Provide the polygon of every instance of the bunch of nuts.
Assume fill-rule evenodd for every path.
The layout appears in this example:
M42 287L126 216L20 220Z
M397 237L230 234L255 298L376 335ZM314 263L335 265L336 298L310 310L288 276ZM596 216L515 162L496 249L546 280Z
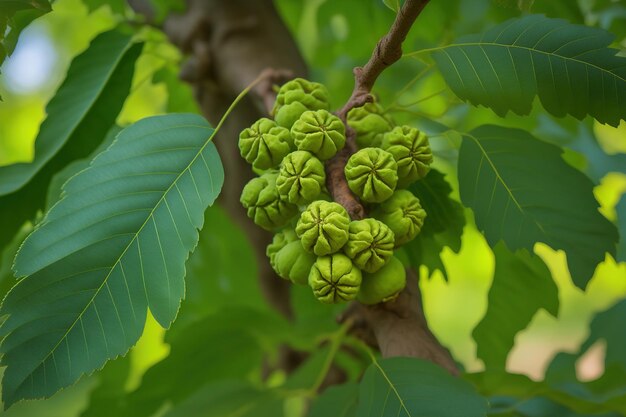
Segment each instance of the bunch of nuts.
M405 188L428 173L433 159L427 136L411 126L396 126L377 103L369 103L348 113L348 124L356 133L356 142L359 148L348 160L344 172L349 188L367 208L371 217L352 221L344 207L332 200L326 188L326 172L324 163L332 158L346 145L345 123L329 111L329 91L321 84L298 78L285 83L280 89L272 113L274 120L262 118L240 133L239 148L242 156L259 176L251 180L243 189L241 201L249 216L258 226L276 233L266 252L272 266L278 275L295 283L310 286L318 300L324 303L334 303L356 299L365 304L373 304L393 300L406 285L406 273L403 265L394 255L394 249L412 240L419 234L426 216L418 198Z

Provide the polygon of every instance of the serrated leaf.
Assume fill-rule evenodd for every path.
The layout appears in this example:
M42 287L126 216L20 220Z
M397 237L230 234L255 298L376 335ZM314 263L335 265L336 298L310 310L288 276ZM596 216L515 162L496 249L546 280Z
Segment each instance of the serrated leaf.
M142 331L148 307L159 323L166 328L174 320L184 289L184 265L189 253L196 245L206 209L219 194L223 181L223 170L215 146L209 141L214 131L201 116L180 114L146 118L123 130L109 149L96 157L89 168L70 179L64 186L64 198L48 212L43 221L26 240L17 255L14 268L17 275L24 277L5 298L0 313L9 316L0 329L0 334L4 336L0 349L4 354L1 363L7 366L3 382L3 398L8 406L20 399L48 396L74 382L83 374L99 368L109 359L124 353L136 342Z
M486 369L496 368L505 369L507 356L514 344L515 335L520 331L526 328L537 311L542 308L556 317L558 313L559 302L558 295L558 289L551 276L550 272L541 259L528 253L525 249L512 253L500 242L494 249L496 261L495 271L488 297L487 312L474 330L472 335L477 344L477 356L484 361Z
M32 219L37 211L44 207L47 187L53 175L74 160L86 157L100 144L117 117L130 90L135 63L142 49L142 44L133 44L131 37L115 30L100 35L94 39L88 49L73 60L65 80L46 107L47 117L42 124L35 143L35 160L31 163L23 163L0 167L0 231L0 248L10 241L13 235L25 221Z
M459 154L458 169L460 193L462 202L473 209L477 226L483 233L492 248L502 239L511 250L525 248L531 252L536 242L544 242L556 250L561 249L566 252L569 269L574 283L583 290L592 276L597 264L604 260L606 252L614 255L618 236L615 226L598 212L599 205L593 194L593 184L585 175L568 165L561 157L562 149L537 139L526 131L490 125L484 125L465 135Z
M428 361L411 358L389 358L374 363L367 369L360 385L359 402L356 415L360 417L403 417L431 416L446 417L463 417L486 416L488 406L487 401L477 394L471 385L459 378L452 376L440 367Z
M626 57L616 56L617 50L609 47L615 36L601 29L571 24L561 19L551 19L541 15L531 15L509 20L492 28L483 34L466 36L447 46L435 50L433 57L448 84L457 96L474 104L490 107L500 116L504 116L509 110L521 115L529 115L534 97L538 95L545 109L552 114L561 117L569 113L580 120L589 114L601 122L616 126L626 115Z
M421 204L428 214L423 227L419 235L405 247L414 266L426 265L431 271L440 270L444 277L448 276L439 254L446 246L457 253L461 246L461 239L465 222L465 215L460 203L451 198L452 189L441 172L432 169L425 178L416 182L408 189L419 198Z

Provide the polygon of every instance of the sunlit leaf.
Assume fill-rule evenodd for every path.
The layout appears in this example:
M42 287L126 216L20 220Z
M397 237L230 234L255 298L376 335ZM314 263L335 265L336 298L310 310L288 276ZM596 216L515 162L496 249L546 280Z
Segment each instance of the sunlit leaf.
M609 47L615 37L602 29L570 24L562 19L551 19L541 15L532 15L509 20L492 28L483 34L466 36L450 45L436 49L433 56L447 82L457 96L476 105L483 105L491 108L502 117L510 110L521 115L529 115L534 97L538 95L544 107L553 115L561 117L570 114L579 119L589 114L601 122L616 126L626 115L626 58L615 55L618 51Z
M561 157L562 149L537 139L526 131L489 125L485 125L474 130L465 136L460 149L458 166L460 194L463 203L473 209L477 226L482 230L492 248L502 239L512 251L523 248L532 251L535 242L543 242L555 249L562 249L566 252L569 269L575 284L581 288L585 288L598 263L604 260L606 253L615 254L618 235L615 226L600 214L593 192L593 184L585 175L568 165Z
M74 382L83 374L99 368L109 359L125 353L137 340L142 332L148 307L160 325L167 327L175 318L184 289L184 262L197 243L199 230L203 225L204 211L218 196L223 182L223 170L215 146L209 141L214 131L200 116L181 114L146 118L123 130L109 149L96 157L88 169L71 178L64 186L62 199L46 215L43 221L23 244L16 258L14 270L22 279L5 298L0 313L9 316L0 329L4 337L0 349L4 354L1 361L7 368L3 382L3 397L7 406L20 399L48 396Z
M44 208L47 188L53 175L74 160L86 157L100 144L113 124L129 92L134 71L135 63L142 49L142 44L134 44L130 36L115 30L100 35L93 41L88 49L73 60L64 82L48 104L46 110L48 116L41 126L35 144L35 155L33 163L21 163L0 167L0 231L0 248L10 241L13 235L26 220L31 220L37 211Z
M504 369L508 354L514 344L515 335L529 324L532 318L541 307L554 316L557 316L559 306L558 291L550 272L541 259L528 253L525 249L512 253L501 243L494 248L496 263L493 281L488 297L487 311L481 321L473 331L473 336L477 344L477 356L484 361L487 370L494 367Z

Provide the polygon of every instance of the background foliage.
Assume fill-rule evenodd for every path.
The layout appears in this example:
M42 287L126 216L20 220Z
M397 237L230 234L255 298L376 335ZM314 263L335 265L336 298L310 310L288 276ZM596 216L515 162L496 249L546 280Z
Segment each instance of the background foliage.
M296 320L288 324L265 304L255 278L257 266L245 237L218 206L194 211L194 227L203 223L196 249L186 262L186 295L172 328L165 333L156 322L167 325L174 315L151 307L145 321L134 323L133 335L143 334L127 355L109 362L100 370L46 400L20 402L4 413L9 416L209 415L301 416L311 399L310 415L369 415L401 415L428 394L428 413L450 404L450 396L467 399L460 410L450 409L448 415L494 415L519 416L625 415L626 336L623 331L626 290L626 239L618 240L613 224L626 236L626 125L622 107L601 102L600 94L622 101L625 66L586 80L590 96L584 101L574 100L562 77L550 80L545 70L557 66L571 70L570 88L583 85L582 64L566 60L605 45L623 51L626 46L626 6L622 1L600 0L557 1L455 0L430 2L404 45L406 56L381 76L374 93L398 122L414 125L430 133L437 168L414 189L431 217L421 236L405 250L405 261L421 264L425 311L434 332L468 373L457 382L429 363L402 359L382 360L373 356L334 322L337 309L317 305L306 288L292 288ZM60 187L110 143L119 129L143 118L173 112L197 112L189 88L176 77L182 58L158 31L144 29L134 36L114 28L132 15L122 2L57 0L50 14L48 2L0 2L0 10L12 19L1 21L0 56L15 51L2 67L0 79L0 227L0 287L3 297L15 282L10 263L33 224L23 222L53 205L64 191L71 196L71 184L89 180L89 169ZM352 67L364 63L394 18L395 1L277 0L277 6L308 61L313 78L328 85L336 108L344 103L353 88ZM290 376L277 372L264 381L262 359L275 360L277 347L284 342L311 354L303 366ZM479 43L506 43L501 33L509 33L509 50L522 33L521 46L562 52L530 66L528 56L512 53L512 67L499 55L502 51ZM597 41L550 47L553 33L564 23L551 17L586 26L577 35ZM331 362L346 370L349 382L316 395L321 379ZM519 81L519 100L506 100L500 92L501 81L487 77L505 73L504 82ZM507 215L530 219L523 235L506 229ZM466 57L467 66L456 80L445 56ZM18 259L17 269L46 276L46 266ZM593 54L585 56L595 65L618 58ZM545 195L523 193L538 182L547 188ZM161 17L177 5L172 2L159 2ZM13 185L33 176L35 180L15 193ZM353 347L354 356L338 348L343 343ZM46 136L53 138L53 147L42 150ZM472 65L485 69L492 63L494 72L472 70ZM559 207L556 213L540 209L545 205ZM508 160L505 152L513 152L520 159ZM431 48L434 55L411 52ZM524 17L512 26L506 19ZM40 327L50 323L49 318L40 318ZM61 203L47 216L64 209ZM135 342L128 339L120 353ZM26 71L35 66L44 74ZM483 91L470 86L490 86Z

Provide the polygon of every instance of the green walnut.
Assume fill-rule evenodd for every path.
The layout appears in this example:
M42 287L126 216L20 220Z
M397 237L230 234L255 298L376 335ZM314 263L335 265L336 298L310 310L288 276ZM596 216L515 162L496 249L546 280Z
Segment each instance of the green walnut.
M393 256L394 242L394 234L388 226L378 220L370 218L367 218L362 220L352 221L349 226L349 238L343 251L353 260L354 264L364 272L373 273L377 271L385 265Z
M276 183L281 198L285 199L292 204L303 205L311 202L317 198L321 194L326 178L324 166L320 160L307 151L295 151L286 156L282 162Z
M331 158L340 150L345 146L345 127L342 121L336 116L326 110L317 110L315 111L305 111L293 125L291 129L291 133L296 147L300 150L308 151L314 154L321 160L327 160Z
M324 85L306 80L301 78L296 78L282 85L278 92L276 100L273 109L271 113L278 125L289 128L300 118L301 114L308 110L312 110L329 109L329 93L327 89Z
M277 167L283 159L291 150L292 141L290 133L288 129L279 126L273 121L267 118L261 118L250 127L243 130L239 137L239 147L241 155L245 160L258 170L264 170Z
M305 250L300 241L294 241L289 243L278 251L274 258L274 264L272 265L279 276L285 279L288 279L297 284L306 285L308 281L308 277L312 267L317 258L315 255Z
M315 296L320 302L329 304L352 300L356 297L359 290L362 279L362 273L346 255L338 253L333 255L319 257L313 265L308 278L309 285L312 289Z
M242 192L240 200L242 204L247 211L247 215L254 221L254 223L267 230L273 230L281 227L287 224L298 212L297 206L281 199L276 186L276 180L279 174L274 171L268 171L261 176L253 179L247 183Z
M385 115L382 107L376 103L366 103L364 106L352 109L348 114L347 121L349 126L355 130L356 134L356 140L357 144L360 148L369 147L380 147L384 134L392 129L394 125L393 121Z
M361 286L357 298L361 303L369 305L390 301L395 299L398 295L406 286L406 271L403 265L396 257L392 257L387 264L376 272L371 274L363 274Z
M287 228L275 234L271 243L267 246L266 250L266 254L270 261L271 266L276 270L275 261L276 254L283 248L288 244L295 241L299 241L297 236L294 230L290 228Z
M383 149L392 154L398 165L398 187L405 187L418 180L425 177L430 169L430 165L433 161L433 157L428 138L425 133L415 128L407 126L399 126L384 135L382 146Z
M365 202L378 203L382 202L392 196L396 187L398 179L397 168L397 164L392 155L382 149L369 147L361 149L350 157L345 167L345 174L349 188Z
M392 197L383 203L373 212L373 216L387 225L393 231L395 238L395 248L415 238L422 228L426 214L420 203L419 199L413 195L410 191L404 190L397 190Z
M315 255L322 256L337 252L343 247L348 240L350 219L345 209L339 203L318 200L311 203L301 215L295 230L302 243L303 247L308 251L314 253Z

